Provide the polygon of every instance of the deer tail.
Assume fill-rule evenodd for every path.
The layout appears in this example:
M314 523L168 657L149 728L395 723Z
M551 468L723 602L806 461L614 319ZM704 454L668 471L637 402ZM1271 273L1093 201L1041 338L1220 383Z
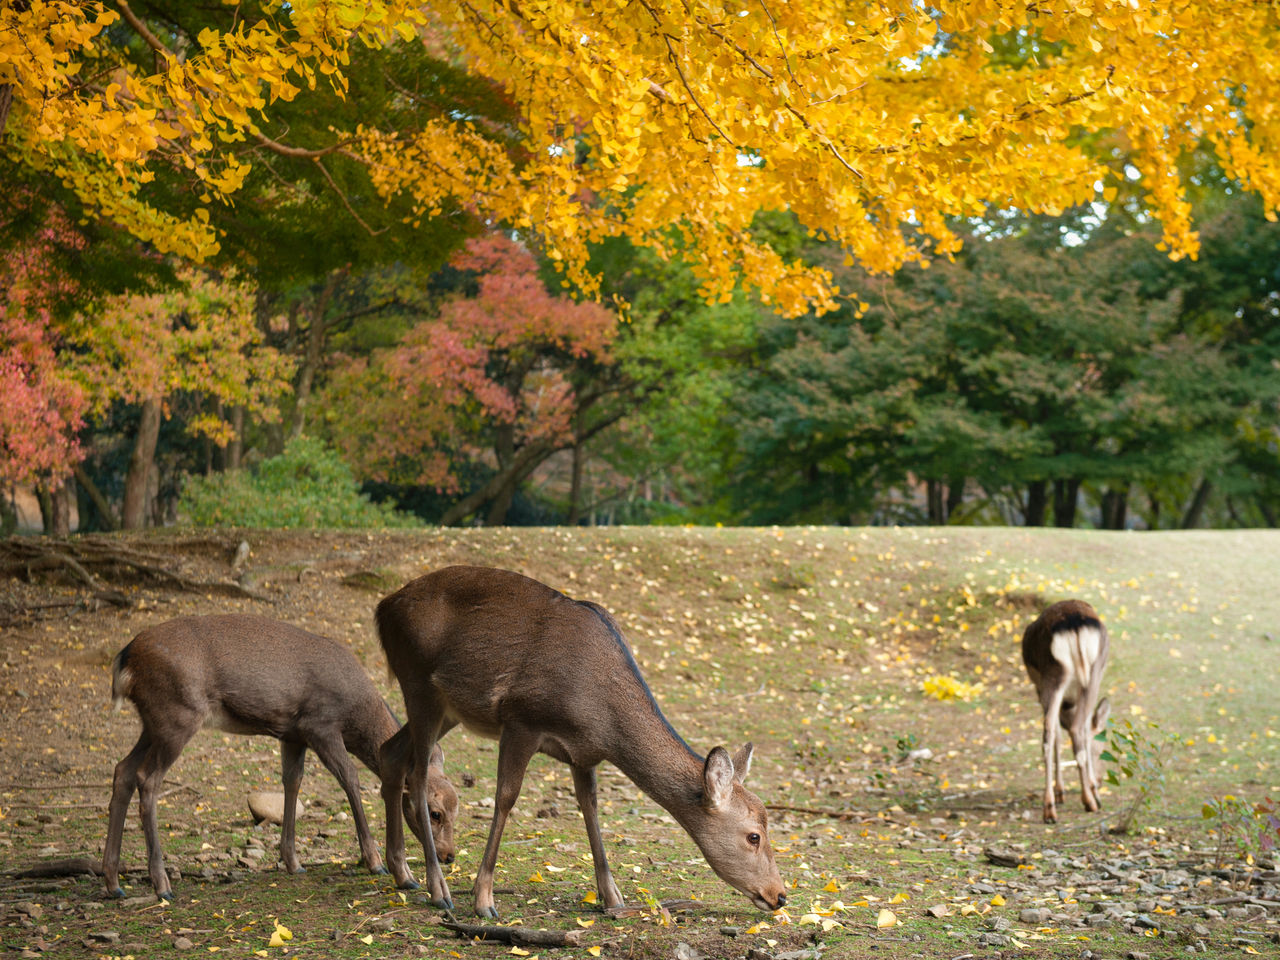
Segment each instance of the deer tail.
M134 674L129 665L131 643L121 650L115 657L112 664L112 674L111 691L113 707L118 710L122 709L126 701L131 699L134 683Z

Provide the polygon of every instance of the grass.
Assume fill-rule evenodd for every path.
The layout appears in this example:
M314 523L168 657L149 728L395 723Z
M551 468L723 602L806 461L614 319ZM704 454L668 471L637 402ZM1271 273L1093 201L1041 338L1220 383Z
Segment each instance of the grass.
M7 631L0 643L0 700L7 720L0 730L0 866L10 869L44 859L100 853L111 769L136 738L136 718L105 712L106 663L135 631L178 613L254 609L348 641L380 682L385 668L371 629L372 595L355 573L368 570L392 585L453 561L517 569L614 611L664 712L695 749L757 743L750 784L771 808L771 835L782 873L793 888L785 916L762 915L710 873L687 835L613 768L601 769L601 818L616 879L639 916L607 919L582 900L593 887L589 855L565 767L536 757L504 839L497 881L504 923L585 929L602 956L672 957L681 941L712 957L797 951L818 942L827 957L998 955L1059 957L1181 954L1198 939L1223 950L1270 949L1277 918L1206 918L1202 904L1239 893L1230 880L1195 871L1191 892L1151 894L1155 875L1207 862L1217 843L1199 809L1215 795L1280 796L1279 600L1265 572L1280 569L1280 536L1264 532L1149 534L993 529L748 529L620 528L331 533L245 533L255 549L249 567L276 604L138 591L132 611L87 613ZM455 941L435 923L438 912L356 867L357 848L340 789L312 759L303 790L309 804L298 835L308 874L293 878L271 870L277 833L250 826L243 795L279 782L275 743L209 732L196 737L170 775L183 786L160 805L167 862L183 871L174 905L153 905L134 818L125 837L124 863L135 905L102 901L100 880L3 881L0 950L54 956L173 954L182 936L199 952L237 956L487 956L501 949ZM1020 632L1044 604L1072 595L1095 604L1113 636L1106 686L1118 716L1180 739L1164 773L1164 789L1127 837L1100 833L1133 795L1132 783L1104 790L1102 816L1085 815L1069 792L1058 826L1038 823L1039 713L1019 659ZM446 768L463 796L459 854L450 882L466 920L470 882L487 834L495 745L456 731L445 740ZM1086 905L1149 900L1160 936L1128 931L1122 921L1090 929L1073 924ZM951 677L977 690L972 700L935 700L922 689L934 677ZM1143 880L1099 880L1098 862L1142 864ZM983 854L993 844L1020 851L1031 869L996 867ZM366 807L380 833L381 811L373 777L364 775ZM1021 911L1048 903L1065 920L1024 923ZM268 849L259 868L238 865L251 840ZM283 947L267 947L277 919L295 934ZM661 900L696 899L694 907L663 913ZM39 918L13 912L18 902L39 903ZM1014 938L983 947L982 934Z

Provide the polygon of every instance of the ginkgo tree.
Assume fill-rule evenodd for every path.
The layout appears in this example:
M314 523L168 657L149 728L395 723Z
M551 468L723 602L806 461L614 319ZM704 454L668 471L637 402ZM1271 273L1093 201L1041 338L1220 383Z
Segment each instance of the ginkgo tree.
M998 207L1052 213L1083 202L1110 200L1119 188L1164 225L1163 245L1176 257L1196 252L1182 162L1191 150L1210 149L1227 176L1258 192L1270 217L1280 201L1280 16L1275 4L1213 0L951 0L672 2L649 0L266 0L228 5L218 26L185 29L183 4L33 0L0 9L0 108L7 156L64 182L84 203L157 247L197 259L212 255L220 241L210 210L242 201L248 171L271 156L318 161L339 156L363 165L379 200L405 205L411 224L460 207L540 238L572 283L596 289L586 261L593 242L616 236L689 259L708 299L724 299L743 282L785 314L834 306L830 273L783 257L751 229L759 211L784 209L869 269L884 270L958 248L950 220ZM514 130L502 130L463 109L437 109L393 130L357 121L299 143L277 116L279 105L326 87L345 94L353 52L415 43L501 88L515 105ZM161 171L189 179L187 201L148 188Z

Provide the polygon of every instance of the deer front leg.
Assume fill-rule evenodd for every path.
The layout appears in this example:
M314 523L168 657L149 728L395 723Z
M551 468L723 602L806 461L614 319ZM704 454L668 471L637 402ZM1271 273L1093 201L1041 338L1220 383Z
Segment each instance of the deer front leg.
M387 865L398 887L405 889L417 889L419 885L407 867L402 812L406 776L412 745L410 728L406 725L384 743L379 752L379 764L382 778L381 793L386 810L386 833Z
M605 910L625 906L624 900L612 877L602 839L598 820L597 797L597 782L594 768L586 768L570 765L577 799L588 837L592 856L597 890L601 906Z
M280 859L287 872L294 874L305 872L296 854L295 841L297 800L305 767L305 744L281 741L282 782L284 789L284 802L279 849Z
M137 786L137 772L150 747L150 738L144 730L133 749L117 765L114 772L112 794L109 806L109 825L102 863L103 875L107 893L115 897L122 898L126 896L119 883L119 866L123 831L129 805Z
M310 745L325 766L335 777L343 789L351 809L361 853L361 862L371 873L384 875L387 871L369 827L360 792L358 772L346 751L340 733L335 731L333 736L325 738L313 738Z
M493 885L498 849L507 818L520 792L525 771L529 762L536 751L539 740L538 735L508 725L504 727L500 737L494 813L486 846L474 886L475 910L477 915L493 919L499 918L493 896Z

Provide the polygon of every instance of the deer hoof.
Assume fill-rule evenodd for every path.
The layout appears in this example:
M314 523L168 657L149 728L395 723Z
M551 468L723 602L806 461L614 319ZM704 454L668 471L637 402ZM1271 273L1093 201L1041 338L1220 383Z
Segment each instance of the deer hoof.
M420 888L420 884L411 878L399 883L398 881L397 886L399 889L410 890L416 890Z
M432 905L436 908L451 912L454 910L454 903L450 897L443 897L445 898L431 900Z
M117 887L108 891L110 897L117 899L122 899L126 898L126 893L121 887Z
M377 875L386 875L390 871L383 865L380 864L370 869L370 873Z
M175 898L175 896L171 889L157 894L159 899L168 902L172 902Z
M475 911L478 916L494 920L500 919L496 907L492 906L482 908L477 906L476 911Z

